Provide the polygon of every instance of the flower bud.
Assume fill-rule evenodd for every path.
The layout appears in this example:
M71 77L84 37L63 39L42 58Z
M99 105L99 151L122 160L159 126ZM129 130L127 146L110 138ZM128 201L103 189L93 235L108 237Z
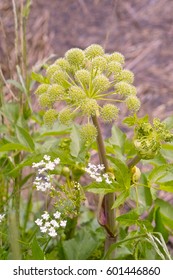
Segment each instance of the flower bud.
M82 89L81 87L77 86L71 86L69 90L69 96L72 102L77 103L82 101L80 100L84 100L82 99L86 98L86 94L85 93Z
M135 96L129 96L125 101L127 106L129 110L133 112L137 112L140 108L140 100Z
M48 91L49 96L52 103L56 102L56 101L61 99L61 97L65 94L65 90L64 89L61 85L55 84L51 85L50 84Z
M93 85L96 91L100 92L104 92L104 91L108 90L108 89L110 86L110 82L108 78L102 74L98 75L93 79Z
M129 70L122 70L118 76L115 75L115 78L118 82L123 81L128 83L131 84L134 82L134 76L133 72L132 72Z
M113 61L112 61L108 63L107 69L108 73L112 73L118 75L119 75L122 70L122 66L119 62Z
M45 112L43 119L44 119L44 122L46 125L51 127L56 120L58 115L57 111L54 109L49 109L49 110Z
M90 144L96 140L97 134L97 130L93 124L88 123L88 124L82 126L80 130L80 136L82 140L83 141L88 143L89 144Z
M68 108L66 108L62 110L59 114L58 119L60 123L61 124L66 125L70 125L74 117L74 115L70 109Z
M85 57L84 53L81 49L77 48L73 48L69 50L68 50L65 55L66 58L69 63L73 65L81 65L83 62Z
M115 105L111 104L106 104L106 106L105 104L101 110L101 117L104 121L105 122L110 122L117 119L118 117L119 110Z
M107 65L107 62L105 58L101 56L99 56L95 57L92 61L92 65L93 69L100 70L98 71L102 72L106 69Z
M67 75L64 71L60 70L58 71L57 71L52 75L50 80L52 84L53 83L56 83L63 86L65 85L67 80L68 80L68 76Z
M48 108L52 106L52 102L48 93L43 93L43 94L39 96L39 102L40 106L44 108L48 107Z
M76 80L81 83L85 86L85 85L89 84L90 78L90 72L88 70L82 69L77 71L76 70L75 76Z
M49 84L41 84L41 86L40 84L35 92L36 95L40 95L47 92L48 88L49 88Z
M65 71L70 71L70 65L68 61L64 58L60 58L56 60L55 63L56 65L60 66L61 69Z
M96 115L97 110L98 112L99 106L100 105L98 105L96 100L95 99L87 98L86 99L85 98L81 104L81 109L83 114L88 116L92 116Z
M85 54L87 58L91 59L97 56L102 56L104 54L104 50L100 45L96 44L93 44L91 45L85 49Z
M125 60L123 55L122 54L118 52L115 52L111 54L106 57L108 62L112 62L113 61L117 62L121 64L124 64Z
M136 139L134 140L134 144L137 151L139 155L142 159L150 159L154 158L160 149L160 144L155 137L151 137L147 138L148 137L141 137L143 138Z
M57 71L61 70L60 66L55 64L53 64L49 66L46 71L46 76L47 74L48 79L51 79L52 75Z
M134 87L134 86L127 83L127 82L122 81L120 82L115 84L115 88L116 92L117 93L123 96L123 97L127 97L131 95L134 95L135 96L137 92L136 87Z
M139 181L141 176L141 172L139 168L136 166L135 166L131 169L132 177L132 182L135 183Z

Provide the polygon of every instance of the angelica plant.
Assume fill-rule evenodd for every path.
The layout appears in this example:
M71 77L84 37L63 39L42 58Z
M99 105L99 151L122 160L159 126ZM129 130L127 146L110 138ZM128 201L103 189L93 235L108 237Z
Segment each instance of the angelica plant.
M90 163L84 169L97 184L102 184L105 188L104 195L100 196L100 201L98 207L98 220L101 226L105 228L107 235L105 245L105 252L117 240L118 232L115 208L122 204L129 195L131 187L136 186L140 178L140 170L135 165L142 159L148 160L153 158L159 153L162 143L172 141L173 137L165 125L157 119L153 119L153 125L149 123L147 118L138 119L137 114L141 105L139 98L137 96L137 90L134 84L134 74L129 70L124 68L125 60L124 56L120 52L105 53L104 49L99 44L93 44L84 50L77 48L69 49L62 58L58 58L52 65L47 66L45 76L41 78L41 83L38 87L35 92L41 107L44 112L44 122L49 127L57 120L59 124L70 126L82 118L83 122L79 129L80 139L84 146L90 148L93 142L97 141L97 147L100 164L96 166ZM129 115L124 121L127 125L135 127L133 143L136 154L126 162L111 157L107 157L106 152L105 144L99 122L110 123L118 120L120 110L119 105L123 103L127 107ZM58 110L57 103L62 103L62 109ZM116 192L121 192L117 199L115 195ZM120 173L124 171L124 177Z

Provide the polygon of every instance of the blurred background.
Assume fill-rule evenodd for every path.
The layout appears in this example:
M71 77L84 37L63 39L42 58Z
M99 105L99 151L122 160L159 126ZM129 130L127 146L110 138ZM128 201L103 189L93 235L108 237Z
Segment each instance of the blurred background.
M126 58L126 67L134 72L135 76L135 81L141 101L143 105L139 115L147 113L152 117L158 116L162 119L172 114L173 100L173 29L173 0L167 0L79 0L33 0L27 24L27 51L29 70L37 63L53 54L57 57L62 56L70 48L75 47L84 48L93 43L98 43L105 47L107 52L118 51L122 53ZM23 0L0 0L0 62L2 70L6 79L14 78L16 64L14 52L15 26L12 2L15 1L17 8Z

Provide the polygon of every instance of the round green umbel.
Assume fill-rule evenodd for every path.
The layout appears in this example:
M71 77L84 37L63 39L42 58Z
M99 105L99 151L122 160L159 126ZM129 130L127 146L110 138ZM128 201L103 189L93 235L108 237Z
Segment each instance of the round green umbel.
M45 112L44 117L43 117L45 125L49 126L50 128L56 120L58 115L57 111L54 109L49 109L49 110Z
M100 115L104 122L112 122L112 121L117 119L118 117L119 109L117 108L118 107L112 104L106 104L106 106L105 104L101 110Z
M96 139L97 135L97 130L93 124L88 123L88 124L83 125L80 130L80 136L82 141L88 144L92 144Z

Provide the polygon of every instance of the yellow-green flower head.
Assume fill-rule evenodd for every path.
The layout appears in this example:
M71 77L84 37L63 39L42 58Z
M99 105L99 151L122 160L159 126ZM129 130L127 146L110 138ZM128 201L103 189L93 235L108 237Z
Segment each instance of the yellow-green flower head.
M53 85L50 85L48 90L47 93L49 94L50 98L50 99L53 103L57 101L58 100L59 100L64 96L65 92L64 88L60 85L56 84L51 84Z
M115 84L115 88L116 92L117 93L124 97L129 97L127 96L134 95L134 97L137 93L137 90L135 86L134 88L134 86L122 81L123 82L119 82Z
M81 87L77 86L71 86L69 90L69 96L72 102L77 103L82 101L80 100L84 100L82 99L86 98L86 94L85 93L82 89Z
M50 98L49 94L47 93L43 93L43 94L39 96L39 100L37 101L39 101L39 105L44 108L48 108L46 107L50 108L51 107L53 102L52 101Z
M125 101L127 106L129 110L133 112L137 112L140 108L140 101L136 96L130 95L132 96L127 97Z
M108 89L110 86L110 82L108 78L105 75L101 74L99 75L97 75L93 80L93 85L96 91L100 92L104 92L104 91L108 90Z
M84 53L81 49L77 48L73 48L69 50L65 53L65 56L68 62L72 65L81 65L83 62L85 57Z
M154 136L152 137L143 137L139 139L135 139L134 142L135 147L139 155L142 159L151 159L155 157L160 149L160 144L156 139Z
M41 86L40 84L35 92L36 95L40 95L47 92L48 88L49 88L49 84L41 84Z
M43 119L44 119L44 122L46 125L51 127L56 120L58 115L57 111L54 109L49 109L49 110L45 112Z
M134 76L133 72L132 72L129 70L125 70L127 69L123 70L122 70L118 76L116 75L115 74L115 78L118 82L123 81L128 83L131 84L134 82Z
M70 65L68 61L64 58L60 58L56 60L55 63L56 64L61 67L61 69L65 71L69 71L70 69Z
M65 72L61 70L57 71L52 75L50 79L51 83L56 83L63 86L65 85L68 79L68 77L66 73L67 72Z
M60 112L58 116L58 121L59 119L60 124L69 125L70 125L74 117L74 113L68 108L63 109L61 112Z
M89 144L93 143L96 139L97 135L97 130L93 124L88 123L88 124L82 126L80 130L80 136L82 141L86 143L87 142Z
M81 70L76 71L75 76L76 80L81 83L85 86L85 85L89 84L90 78L90 73L89 71L85 69L81 69Z
M99 72L104 72L102 71L106 70L107 66L107 62L105 58L101 56L99 56L95 57L92 61L92 68L101 71Z
M169 142L173 141L173 134L166 128L166 124L161 122L158 118L155 118L153 121L154 128L161 142L162 141Z
M123 65L125 61L125 60L124 56L120 53L119 52L115 52L111 54L106 56L108 62L112 62L113 61L118 62Z
M97 56L102 56L104 53L104 49L102 48L103 47L97 44L93 44L91 45L85 49L85 54L87 58L92 59Z
M106 104L106 106L105 104L101 110L101 114L100 112L101 117L104 121L105 122L110 122L117 119L118 117L119 110L115 105L111 104Z
M46 73L48 79L52 79L51 78L55 72L61 70L60 66L56 64L53 64L51 65L47 68Z
M83 115L91 116L96 115L97 111L98 113L99 107L99 106L96 100L91 98L86 98L86 100L85 98L81 104L81 108Z
M119 75L122 70L122 66L119 62L113 61L112 61L108 63L107 68L108 73L112 73L118 75Z

